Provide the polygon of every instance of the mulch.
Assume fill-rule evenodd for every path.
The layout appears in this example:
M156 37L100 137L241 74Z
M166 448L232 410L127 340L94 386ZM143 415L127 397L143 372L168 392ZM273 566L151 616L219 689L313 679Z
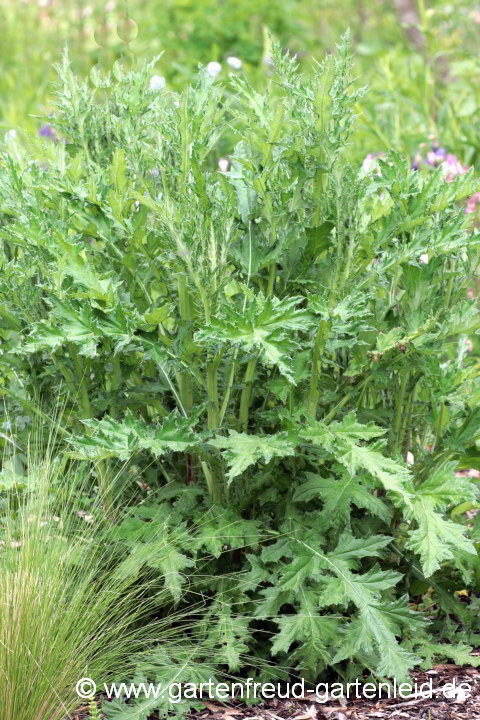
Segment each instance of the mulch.
M422 683L428 683L433 690L430 697L418 697L413 699L389 698L368 700L362 697L345 698L321 702L313 695L304 700L300 699L273 699L251 708L239 706L224 707L210 703L205 711L195 713L191 720L288 720L368 720L375 718L386 719L395 718L406 720L480 720L480 673L478 669L445 664L436 666L431 671L414 673L418 688Z
M480 671L472 667L459 667L452 664L435 665L430 671L417 671L411 674L419 689L423 683L427 697L384 697L370 700L363 697L361 691L357 694L353 689L350 698L318 698L313 694L306 698L286 699L275 698L251 707L244 704L231 702L223 704L215 702L205 702L205 709L191 713L187 720L368 720L373 719L394 720L480 720ZM89 714L85 711L76 716L75 720L87 720ZM151 720L157 720L156 716L152 716Z

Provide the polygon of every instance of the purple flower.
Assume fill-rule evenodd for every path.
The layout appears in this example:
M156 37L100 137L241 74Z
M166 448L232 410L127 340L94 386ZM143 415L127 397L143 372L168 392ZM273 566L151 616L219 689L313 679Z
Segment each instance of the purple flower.
M462 165L455 154L447 153L445 148L438 146L438 143L432 143L431 149L427 152L425 157L421 152L416 154L412 162L412 170L418 170L423 160L423 164L434 168L441 167L448 182L451 182L455 176L465 174L469 168ZM425 143L421 143L419 147L421 151L425 149Z
M384 153L380 152L381 153L369 153L363 161L362 166L362 170L364 173L368 173L377 158L384 158ZM382 174L379 168L376 169L377 174Z
M54 142L56 139L56 132L54 128L49 124L44 124L46 125L42 125L39 131L39 135L42 137L48 138L53 140Z
M476 212L477 204L479 204L480 206L480 191L478 192L477 192L469 198L467 203L466 212L468 214Z

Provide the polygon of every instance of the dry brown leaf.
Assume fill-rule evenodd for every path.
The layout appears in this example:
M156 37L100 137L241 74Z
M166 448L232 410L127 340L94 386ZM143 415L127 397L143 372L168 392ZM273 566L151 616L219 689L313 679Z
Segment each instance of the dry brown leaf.
M294 716L295 720L315 720L317 717L317 712L314 706L312 704L307 710L305 713L298 715Z
M205 707L212 713L217 714L219 713L222 714L225 712L225 707L221 705L213 704L215 703L204 702Z
M463 687L457 687L455 695L455 699L452 701L456 704L464 704L468 697L467 693Z

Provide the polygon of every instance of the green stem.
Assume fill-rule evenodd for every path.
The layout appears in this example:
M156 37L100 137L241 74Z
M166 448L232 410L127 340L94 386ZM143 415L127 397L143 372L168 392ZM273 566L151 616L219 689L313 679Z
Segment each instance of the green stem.
M73 343L69 343L69 355L75 359L76 372L80 385L81 410L80 417L83 419L88 419L92 417L92 413L88 393L88 364L83 362ZM99 485L99 493L106 515L112 517L114 503L113 494L113 489L111 480L110 465L107 459L98 461L96 467ZM86 428L87 434L90 430Z
M342 285L345 284L349 276L351 267L351 263L353 255L355 243L354 235L352 234L350 237L348 245L347 252L346 260L342 277Z
M276 262L272 261L269 267L269 271L267 291L267 296L272 297L275 285L276 273Z
M213 430L217 429L219 420L218 397L217 375L218 359L216 358L207 365L207 382L208 404L208 429Z
M178 377L180 396L183 408L187 416L191 415L193 404L193 387L191 375L188 371L178 373ZM184 274L178 275L178 284L179 306L180 317L186 322L191 322L191 312L190 299L188 291L187 280Z
M310 417L314 418L316 417L319 395L318 383L321 370L321 359L323 354L326 336L327 324L325 321L321 321L316 334L314 348L312 358L312 366L310 387L307 400L307 411Z
M201 465L206 479L208 491L210 495L211 499L213 503L221 503L222 497L221 489L215 476L212 472L207 462L201 460Z
M88 393L88 387L87 370L83 363L81 358L74 344L70 342L69 347L69 353L75 363L76 373L79 385L81 409L80 415L81 419L88 419L92 416Z
M217 377L217 371L222 355L222 351L207 365L207 383L208 405L208 429L213 431L219 427L218 392ZM217 473L209 466L207 462L203 461L201 463L206 480L209 493L213 503L220 503L222 499L222 487L219 482Z
M231 367L227 386L225 394L220 411L218 422L218 427L221 427L225 414L228 404L235 376L236 368L236 361L238 353L238 348L235 348L234 354Z
M447 287L447 291L445 295L444 307L448 310L450 303L453 287L455 276L455 261L452 261L451 268L451 275Z
M403 449L406 453L408 450L408 442L405 448L405 439L408 435L410 426L416 389L416 384L410 393L408 397L406 411L403 418L400 434L399 443L399 449L401 452Z
M445 403L441 403L440 406L437 418L434 447L435 450L438 446L441 439L444 427L448 418L448 409Z
M336 229L337 253L335 271L333 275L329 293L329 307L333 307L337 298L339 289L340 269L343 261L344 249L344 234L340 195L339 185L342 178L338 175L336 177Z
M120 360L120 355L118 354L113 356L112 362L113 368L112 367L111 384L111 388L113 392L119 389L122 381L122 374ZM117 418L117 407L114 403L110 408L110 414L113 418Z
M235 349L227 387L220 412L218 428L222 425L225 414L228 404L235 377L236 367L236 362L238 354L238 345ZM252 266L252 246L251 227L251 223L249 223L249 257L248 272L246 286L248 289L250 281ZM247 301L247 294L244 295L243 309L243 313L245 313Z
M257 363L257 358L255 357L248 362L244 378L244 385L241 396L239 418L240 424L246 432L248 428L249 406L252 386Z
M393 436L391 440L391 450L392 456L395 456L399 451L401 439L401 432L406 388L408 383L409 375L409 369L405 367L401 372L400 386L397 393L396 402L396 412L393 430Z
M108 458L103 460L99 460L96 466L98 482L99 484L99 493L106 516L113 520L115 512L114 505L114 500L113 485L110 464Z
M345 395L334 407L326 416L322 418L322 423L327 423L331 421L335 416L338 410L340 410L343 406L347 404L354 394L354 392L352 391ZM360 388L360 385L357 387Z

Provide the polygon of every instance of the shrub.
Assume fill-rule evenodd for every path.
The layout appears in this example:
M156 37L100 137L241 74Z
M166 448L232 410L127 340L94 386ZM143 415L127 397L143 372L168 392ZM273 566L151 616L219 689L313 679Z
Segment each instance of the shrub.
M3 280L6 393L14 410L53 400L62 385L67 409L64 433L72 455L113 467L132 458L143 482L157 490L147 503L180 524L207 518L193 535L210 614L197 624L193 636L215 652L219 666L236 673L248 667L250 655L288 665L312 681L330 667L351 678L367 669L377 677L405 677L408 669L442 654L466 662L477 625L475 614L452 594L480 576L475 544L479 532L464 523L465 511L476 507L477 489L469 477L455 477L457 467L478 465L479 412L477 371L466 352L466 337L480 326L475 302L466 295L478 262L478 234L458 203L476 190L471 171L446 183L440 169L428 175L412 172L406 159L393 150L366 170L350 166L345 153L355 138L355 107L365 91L352 88L347 35L335 55L326 57L307 81L298 75L294 61L273 47L274 73L264 94L254 90L243 76L232 77L228 92L204 71L180 95L149 87L154 65L127 74L118 64L108 77L93 71L90 84L77 82L64 59L53 123L59 140L44 144L35 163L16 144L3 154L1 185L5 254ZM216 169L216 144L227 129L239 139L222 172ZM241 572L242 581L215 577L220 568Z

